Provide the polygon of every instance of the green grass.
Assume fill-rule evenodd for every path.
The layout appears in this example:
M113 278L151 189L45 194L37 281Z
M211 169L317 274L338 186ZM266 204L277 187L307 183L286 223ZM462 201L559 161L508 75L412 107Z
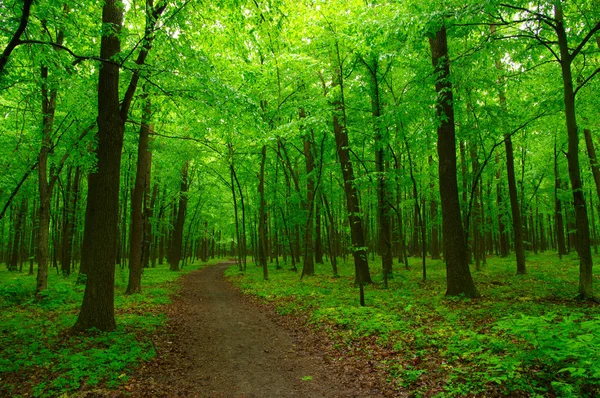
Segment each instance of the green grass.
M553 395L562 397L597 396L600 392L600 305L575 300L578 284L578 260L574 257L567 257L561 262L554 254L528 255L528 275L517 276L514 258L490 258L483 270L473 274L482 299L445 298L445 265L440 261L428 260L428 281L421 282L420 258L411 259L411 270L407 271L398 266L387 290L378 282L366 288L366 307L358 307L358 291L353 282L353 265L348 263L340 267L341 278L334 278L329 265L317 265L315 277L300 279L300 275L286 270L269 270L270 281L263 281L261 268L250 265L244 275L233 266L226 272L230 279L246 292L272 302L281 314L306 314L312 323L328 331L342 350L358 351L384 368L389 380L417 396L449 397L482 394L541 396ZM380 262L371 262L370 267L374 281L381 281ZM598 271L594 276L596 289L600 289L599 276Z
M166 316L162 311L163 306L170 303L170 296L176 292L178 285L174 282L181 276L209 264L192 264L180 272L170 272L166 266L144 269L141 295L123 295L127 284L127 270L117 269L115 307L118 329L111 333L97 332L75 335L69 334L69 328L74 324L82 301L84 286L76 284L77 275L66 278L51 272L48 283L49 287L40 300L34 297L36 277L0 269L0 396L20 396L53 397L71 393L80 389L90 390L99 387L113 389L126 382L131 372L142 362L151 359L155 354L149 335L165 324Z

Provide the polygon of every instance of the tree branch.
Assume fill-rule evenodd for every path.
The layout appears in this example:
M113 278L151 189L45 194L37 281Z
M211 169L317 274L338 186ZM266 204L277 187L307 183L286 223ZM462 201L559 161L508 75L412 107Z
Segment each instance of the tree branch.
M20 38L27 26L30 14L30 10L33 2L33 0L24 0L23 9L19 25L13 36L1 55L0 56L0 75L1 75L8 61L10 55L16 46L20 45Z

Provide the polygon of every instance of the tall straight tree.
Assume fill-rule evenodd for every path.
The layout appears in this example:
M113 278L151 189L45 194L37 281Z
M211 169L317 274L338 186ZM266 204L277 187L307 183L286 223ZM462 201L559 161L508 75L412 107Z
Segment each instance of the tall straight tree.
M439 183L441 200L442 218L443 250L446 264L447 284L446 295L453 296L463 294L468 297L477 297L479 294L472 279L468 263L466 242L462 224L459 198L458 194L455 125L452 85L450 72L446 28L443 23L429 39L432 61L436 79L435 87L437 92L436 111L438 117L437 146L439 161Z
M307 180L306 185L306 197L305 208L307 217L304 241L304 259L302 271L302 276L313 276L315 272L314 267L314 249L312 236L313 228L313 215L315 191L315 180L313 175L314 167L314 158L312 152L312 146L310 133L306 132L303 141L303 148L305 160ZM305 117L305 113L304 109L300 109L300 118L302 121Z
M339 93L333 101L333 127L336 145L336 150L340 163L344 184L344 190L346 198L348 217L351 233L352 253L354 258L355 268L355 282L361 286L365 283L372 283L368 263L364 231L362 223L357 186L356 188L353 166L350 158L349 141L347 130L346 108L344 94L344 77L343 62L340 54L339 45L336 41L335 48L333 66L334 66L333 85L339 87Z
M149 146L149 139L151 128L150 122L151 112L151 101L145 92L142 120L140 131L138 147L136 171L134 187L131 202L131 217L129 261L129 276L127 290L128 294L141 293L141 287L142 267L144 263L144 253L145 251L144 242L149 233L145 217L148 213L144 211L144 203L150 188L151 156L151 150Z
M140 70L136 69L133 73L122 102L119 99L119 82L120 66L112 60L120 51L121 45L119 37L122 25L124 5L121 0L105 0L102 13L102 34L100 56L103 61L100 68L98 84L98 143L96 151L97 165L95 172L90 174L88 184L88 196L81 259L80 274L86 275L86 286L81 310L73 329L79 331L94 328L105 331L113 331L116 327L114 312L114 273L117 254L118 232L121 152L123 144L124 128L140 77ZM152 0L146 0L146 23L143 43L135 63L139 66L144 64L152 45L157 19L166 9L166 2L154 8Z
M186 161L182 169L181 176L179 202L175 226L169 252L169 258L170 270L175 271L179 271L179 265L182 256L183 240L183 233L185 221L187 202L187 195L189 184L188 179L189 161Z
M116 260L121 154L124 130L124 121L121 115L119 103L119 65L109 60L119 53L121 45L119 36L123 18L123 3L119 0L106 0L103 7L102 16L103 35L101 41L101 58L105 61L100 68L98 84L98 125L97 170L89 175L82 259L82 268L86 270L87 279L82 307L74 327L75 331L86 330L94 327L103 331L113 331L116 327L114 315L114 272Z

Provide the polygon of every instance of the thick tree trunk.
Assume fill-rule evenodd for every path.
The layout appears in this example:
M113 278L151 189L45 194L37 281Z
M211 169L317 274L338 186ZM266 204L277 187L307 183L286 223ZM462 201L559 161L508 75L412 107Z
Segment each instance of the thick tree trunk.
M179 202L175 226L169 252L169 262L171 271L179 271L180 267L178 267L182 257L183 239L183 233L185 221L187 202L188 180L188 174L189 162L186 161L182 169L180 191Z
M442 199L442 229L447 278L447 289L446 294L451 296L463 294L468 297L475 297L479 295L472 279L467 258L465 238L461 216L457 179L455 130L452 85L451 81L446 33L446 29L443 25L429 40L432 57L432 62L436 75L436 91L438 95L436 103L437 114L439 121L437 146L439 161L439 175L440 195Z
M146 217L147 213L144 208L145 197L150 188L151 154L151 150L149 146L149 136L152 128L149 123L151 115L151 104L150 100L146 95L144 106L138 146L136 171L133 194L131 198L131 218L129 256L129 276L126 294L135 294L141 292L142 269L144 262L143 258L145 249L145 238L148 234Z
M576 248L579 255L580 265L579 288L579 294L581 298L589 299L593 298L592 277L592 268L593 264L591 250L588 215L581 180L579 160L579 138L576 118L575 99L571 68L572 57L570 53L565 27L563 21L562 6L558 3L555 7L555 19L558 42L560 51L565 111L568 140L568 154L567 152L569 175L571 184L577 231L577 243Z
M114 312L114 272L118 239L117 232L119 205L119 196L121 153L123 142L124 124L119 105L119 65L107 62L100 67L98 89L98 126L97 169L89 177L85 227L82 257L82 267L87 271L87 280L82 307L74 327L75 331L86 330L94 327L103 331L113 331L116 327ZM102 24L110 27L101 40L101 59L111 59L120 52L119 34L123 16L123 3L119 0L106 0L103 7Z

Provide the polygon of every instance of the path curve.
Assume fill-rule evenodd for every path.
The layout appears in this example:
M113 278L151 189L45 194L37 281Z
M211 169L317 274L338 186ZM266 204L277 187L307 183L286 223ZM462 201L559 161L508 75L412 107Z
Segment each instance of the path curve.
M218 265L193 272L183 278L181 291L168 310L167 334L163 336L155 343L158 356L134 375L126 388L132 397L194 397L277 398L360 397L379 396L373 390L367 392L350 372L345 372L313 350L302 348L304 331L287 329L275 322L275 315L263 306L255 304L224 280L223 272L231 264L223 263Z

